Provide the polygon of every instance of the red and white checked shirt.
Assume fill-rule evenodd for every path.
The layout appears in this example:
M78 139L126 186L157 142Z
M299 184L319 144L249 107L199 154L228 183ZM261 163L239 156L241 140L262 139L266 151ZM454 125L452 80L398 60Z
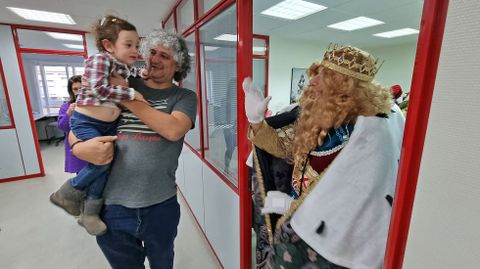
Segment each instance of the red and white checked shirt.
M108 53L100 52L88 58L85 62L85 69L82 78L82 87L79 91L76 103L79 106L114 106L123 101L134 100L134 89L117 85L112 85L109 83L109 79L112 72L116 72L125 79L132 75L135 76L139 75L139 70L133 68L131 71L126 64L121 63Z

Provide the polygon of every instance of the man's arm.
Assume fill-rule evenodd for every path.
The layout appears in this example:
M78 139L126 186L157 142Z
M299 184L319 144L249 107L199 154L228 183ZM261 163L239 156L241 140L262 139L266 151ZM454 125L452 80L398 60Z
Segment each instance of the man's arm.
M82 141L75 136L72 132L69 132L69 142L72 146L71 150L73 155L80 159L84 160L90 163L97 165L102 165L107 164L111 162L114 156L113 141L115 141L117 137L115 136L104 136L96 137L86 141Z
M183 137L192 127L192 120L185 113L178 111L174 111L170 114L159 111L141 102L137 101L132 101L128 102L124 102L123 105L133 113L144 123L154 131L159 134L166 139L172 141L176 141Z

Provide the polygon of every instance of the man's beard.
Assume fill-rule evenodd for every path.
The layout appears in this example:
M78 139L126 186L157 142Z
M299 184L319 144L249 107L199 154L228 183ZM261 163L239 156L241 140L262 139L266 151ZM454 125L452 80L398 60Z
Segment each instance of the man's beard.
M333 96L320 95L317 89L311 88L305 89L305 91L300 100L301 113L296 123L295 130L295 137L293 145L293 152L292 152L296 159L301 158L305 156L318 145L322 145L329 129L334 127L337 128L346 120L348 114L348 109L340 107Z

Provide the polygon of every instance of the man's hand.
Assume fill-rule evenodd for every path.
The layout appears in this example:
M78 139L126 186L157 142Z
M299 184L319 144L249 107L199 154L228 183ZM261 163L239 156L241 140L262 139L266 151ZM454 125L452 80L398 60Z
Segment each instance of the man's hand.
M113 85L117 86L118 85L124 87L129 87L128 81L127 81L117 73L116 72L112 72L110 76L110 84Z
M267 194L265 201L264 208L261 209L261 213L264 214L270 213L274 213L282 215L286 213L289 209L291 204L294 199L292 197L285 193L278 191L268 191Z
M76 143L72 149L72 154L79 158L93 164L98 165L104 165L109 163L113 160L114 152L113 142L117 139L117 136L99 136L86 141ZM69 142L71 146L74 143L79 140L71 131L69 134Z

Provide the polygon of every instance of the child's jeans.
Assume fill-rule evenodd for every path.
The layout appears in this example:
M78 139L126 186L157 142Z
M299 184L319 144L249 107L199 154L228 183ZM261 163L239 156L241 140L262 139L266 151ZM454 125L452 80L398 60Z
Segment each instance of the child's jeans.
M77 189L86 190L87 199L97 199L101 198L106 182L110 167L110 164L104 165L96 165L89 163L70 181L72 186ZM70 119L70 124L71 130L76 137L84 141L99 136L107 136L116 134L117 121L111 122L106 122L95 119L74 111Z

